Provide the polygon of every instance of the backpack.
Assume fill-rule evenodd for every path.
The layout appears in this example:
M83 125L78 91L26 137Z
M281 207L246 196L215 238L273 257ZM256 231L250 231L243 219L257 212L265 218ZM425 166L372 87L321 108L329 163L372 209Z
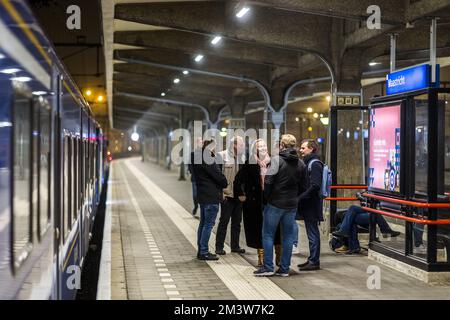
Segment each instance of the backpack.
M330 197L331 193L332 177L332 173L328 166L317 159L314 159L309 162L308 167L308 172L310 173L312 169L312 165L314 162L318 162L322 163L323 167L322 178L321 188L319 192L319 197L322 199L326 199L324 198Z

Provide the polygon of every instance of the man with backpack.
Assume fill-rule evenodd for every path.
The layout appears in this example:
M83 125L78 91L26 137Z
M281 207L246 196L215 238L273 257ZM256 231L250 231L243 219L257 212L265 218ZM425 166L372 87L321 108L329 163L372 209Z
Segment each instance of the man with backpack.
M318 149L318 145L316 141L312 139L307 139L302 141L300 151L307 170L306 179L306 190L300 195L299 202L298 215L300 219L304 220L309 244L310 256L306 262L298 265L300 271L320 270L320 238L319 225L323 218L323 198L322 194L327 191L322 191L323 181L323 173L324 165L319 159L317 153Z

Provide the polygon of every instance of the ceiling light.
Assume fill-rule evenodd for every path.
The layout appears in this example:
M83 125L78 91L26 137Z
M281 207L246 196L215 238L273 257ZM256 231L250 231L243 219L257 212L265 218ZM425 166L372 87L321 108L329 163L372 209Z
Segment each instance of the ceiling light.
M196 62L200 62L204 57L204 56L200 54L196 56L195 59Z
M299 117L296 117L295 120L297 122L299 122L300 118L299 120Z
M11 74L16 73L22 70L15 68L9 68L7 69L0 70L1 73L7 74Z
M139 134L137 132L133 132L135 133L132 133L131 138L132 141L137 142L139 139Z
M98 96L97 100L98 102L102 102L104 99L105 98L101 95L99 96Z
M172 81L176 84L178 84L180 81L180 79L178 78L176 78Z
M32 80L32 78L28 77L14 77L10 79L14 81L24 82L28 82Z
M189 73L189 71L185 70L183 72L184 75L188 75Z
M166 93L162 92L164 93L161 93L162 98L163 97L166 96Z
M222 37L220 36L215 36L211 42L211 44L216 45L222 40Z
M331 100L331 96L327 96L326 99L329 103Z
M250 8L248 7L243 7L243 8L239 10L236 14L237 19L238 18L241 18L245 16L250 10Z
M44 95L48 93L45 91L33 91L32 94L38 96Z
M314 110L310 107L308 107L307 110L308 113L312 113L313 111Z
M328 117L324 117L319 120L321 121L324 126L325 124L325 126L329 124L329 119Z
M130 151L132 151L132 147L130 145L128 148L128 151L132 152Z
M87 96L91 96L92 95L92 91L91 90L87 90L86 93Z
M369 66L373 66L381 64L382 63L376 62L371 62L370 61Z
M319 114L318 113L314 113L313 116L313 117L317 119L319 116Z
M323 118L325 116L322 114L320 114L320 118Z

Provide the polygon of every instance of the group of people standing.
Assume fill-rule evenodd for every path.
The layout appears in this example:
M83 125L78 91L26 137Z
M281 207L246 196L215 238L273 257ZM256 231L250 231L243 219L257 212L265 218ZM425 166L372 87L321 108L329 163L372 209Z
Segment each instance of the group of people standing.
M242 217L247 247L258 249L258 269L254 272L255 276L288 276L290 267L293 246L298 243L298 226L296 220L304 220L309 243L310 255L305 263L298 265L300 271L316 270L320 269L320 240L319 223L323 221L322 202L319 192L321 187L323 166L317 155L318 145L316 141L311 139L303 140L298 149L295 136L285 133L273 149L272 157L264 140L258 139L252 145L248 156L244 157L245 144L241 136L234 137L226 150L216 154L214 140L197 141L197 149L191 153L191 163L189 167L192 179L194 203L194 216L200 204L200 222L198 230L198 251L197 258L201 260L219 260L218 255L225 255L224 244L228 225L231 219L231 233L230 246L232 252L245 253L244 249L238 246ZM215 254L208 251L208 244L220 206L221 212L216 235ZM275 273L273 250L275 249L275 264L280 266ZM214 161L205 161L206 155Z

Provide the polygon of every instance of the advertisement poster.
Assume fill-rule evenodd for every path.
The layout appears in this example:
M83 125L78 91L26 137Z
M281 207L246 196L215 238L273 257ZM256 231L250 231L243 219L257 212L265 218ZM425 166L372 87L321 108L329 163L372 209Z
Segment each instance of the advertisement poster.
M372 109L370 115L370 134L369 143L370 147L369 158L369 187L390 191L400 192L400 141L401 105L390 106Z

